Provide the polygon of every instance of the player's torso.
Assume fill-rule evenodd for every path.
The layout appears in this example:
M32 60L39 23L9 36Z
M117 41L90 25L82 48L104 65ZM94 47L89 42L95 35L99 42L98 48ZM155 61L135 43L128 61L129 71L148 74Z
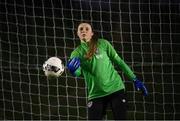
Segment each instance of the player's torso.
M87 44L88 43L82 43L80 47L79 45L78 51L81 62L82 73L83 73L85 79L88 86L90 95L96 97L104 95L120 88L121 84L121 79L117 72L114 68L107 54L107 51L103 41L99 40L97 46L97 48L96 52L91 59L84 58L89 48Z

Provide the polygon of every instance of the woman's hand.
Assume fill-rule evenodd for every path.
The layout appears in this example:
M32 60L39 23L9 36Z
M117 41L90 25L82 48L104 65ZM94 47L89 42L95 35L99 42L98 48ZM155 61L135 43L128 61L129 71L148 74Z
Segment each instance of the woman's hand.
M68 61L67 67L69 70L71 74L75 75L75 71L80 67L80 59L76 57L71 59Z
M136 90L139 90L137 91L141 90L144 96L147 96L148 94L147 88L145 86L139 79L135 78L134 81L134 83Z

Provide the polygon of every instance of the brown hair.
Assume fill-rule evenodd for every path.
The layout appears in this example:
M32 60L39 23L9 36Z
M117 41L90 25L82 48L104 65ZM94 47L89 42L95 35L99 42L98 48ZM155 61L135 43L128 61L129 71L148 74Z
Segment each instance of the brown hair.
M86 23L90 25L92 29L93 34L94 33L90 41L87 43L89 47L89 49L86 54L85 57L85 58L90 60L93 56L95 53L97 49L97 43L98 39L97 35L93 29L92 25L88 22L84 21L86 22L82 21L84 22L80 22L78 25L78 26L83 23Z
M88 43L89 47L89 49L86 54L85 57L85 58L90 59L92 58L95 53L97 49L97 37L94 35L96 34L94 34L91 39Z

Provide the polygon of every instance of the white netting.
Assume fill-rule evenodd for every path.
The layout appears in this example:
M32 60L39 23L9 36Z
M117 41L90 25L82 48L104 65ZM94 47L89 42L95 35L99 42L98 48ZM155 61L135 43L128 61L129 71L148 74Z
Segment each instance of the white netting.
M56 56L60 58L66 64L71 52L77 47L80 42L76 36L76 31L77 23L81 21L87 21L91 23L94 29L100 37L104 37L110 41L119 54L133 70L138 77L146 84L150 94L147 98L143 98L140 93L136 92L132 83L128 81L127 77L118 69L124 80L126 80L126 86L129 103L128 112L128 119L146 120L169 119L171 120L180 119L180 101L179 99L180 93L178 89L180 85L179 81L180 75L178 68L180 65L180 44L178 41L180 37L180 23L179 8L180 2L177 0L124 0L37 0L1 0L0 3L0 73L0 119L39 120L82 119L87 119L87 113L86 106L87 100L86 89L83 78L73 78L66 69L64 73L59 79L49 80L45 77L42 69L42 65L49 57ZM109 109L106 119L112 119L112 114Z

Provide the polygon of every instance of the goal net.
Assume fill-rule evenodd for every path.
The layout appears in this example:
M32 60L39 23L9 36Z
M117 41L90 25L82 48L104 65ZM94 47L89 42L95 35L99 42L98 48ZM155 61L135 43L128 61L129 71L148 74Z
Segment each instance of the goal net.
M178 0L1 0L0 3L0 90L0 120L74 120L87 120L87 100L86 87L83 77L75 78L66 70L60 78L52 80L48 80L43 73L42 66L45 60L53 56L57 56L66 64L70 54L80 43L76 35L77 23L83 21L87 21L91 23L94 29L100 37L107 39L114 47L118 53L132 69L139 78L144 82L147 87L150 95L144 98L139 92L135 91L133 84L122 72L119 68L115 66L125 82L128 99L128 119L131 120L171 120L180 119L180 92L178 88L180 88L180 73L179 69L180 65L180 44L179 40L180 36L180 11L179 7L180 3ZM105 119L113 119L111 110L109 108Z

